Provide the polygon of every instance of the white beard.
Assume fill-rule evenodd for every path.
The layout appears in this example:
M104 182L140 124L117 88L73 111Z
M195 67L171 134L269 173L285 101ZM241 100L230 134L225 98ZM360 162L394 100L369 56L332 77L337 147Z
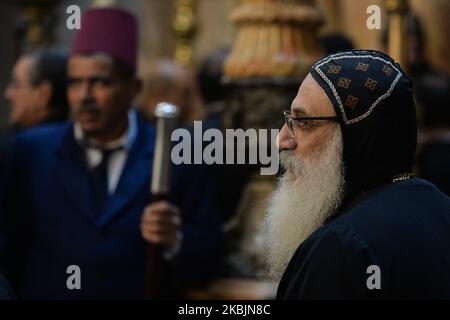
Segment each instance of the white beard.
M280 178L276 189L271 198L264 223L267 234L269 277L274 280L279 281L292 256L303 241L321 226L333 214L340 204L343 196L344 190L343 144L341 131L338 127L331 140L325 147L315 152L308 158L300 159L291 151L282 151L280 157L281 165L287 170Z

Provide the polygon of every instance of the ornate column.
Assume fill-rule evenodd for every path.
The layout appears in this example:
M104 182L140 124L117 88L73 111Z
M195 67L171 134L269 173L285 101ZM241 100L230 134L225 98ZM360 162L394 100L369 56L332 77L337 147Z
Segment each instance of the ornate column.
M324 19L313 1L303 0L292 1L286 0L244 0L243 4L232 14L231 21L238 26L237 36L233 46L231 54L226 63L225 72L230 78L257 77L294 77L303 76L320 53L319 45L316 36L316 31Z
M237 33L231 52L226 60L224 68L224 82L228 89L228 109L225 116L225 127L252 129L280 129L284 123L282 111L289 108L301 82L308 72L311 65L322 55L317 36L317 30L324 18L313 0L243 0L241 5L231 14L231 21L237 26ZM230 234L236 234L238 239L232 239L231 243L237 243L235 251L230 254L229 261L236 263L235 268L245 274L251 273L263 276L265 269L265 246L263 232L261 227L265 212L266 203L274 188L275 176L261 176L258 168L249 168L252 173L244 188L240 203L234 217L226 227ZM256 147L247 145L247 149Z
M193 12L193 0L176 0L175 5L175 17L173 23L173 29L175 32L176 37L175 44L175 50L174 57L177 62L184 66L190 66L192 62L193 55L192 42L195 32L195 20Z
M404 35L405 15L409 11L408 0L387 0L386 8L389 14L389 21L388 52L391 57L396 61L404 68L406 68Z

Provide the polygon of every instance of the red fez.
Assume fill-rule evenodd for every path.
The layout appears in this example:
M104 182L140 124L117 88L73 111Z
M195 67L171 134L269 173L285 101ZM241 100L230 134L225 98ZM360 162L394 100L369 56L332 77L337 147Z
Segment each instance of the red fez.
M79 54L100 53L105 53L127 64L135 70L136 66L137 36L137 28L136 19L129 13L121 9L113 8L93 8L86 11L81 20L81 28L76 35L74 43L71 51L71 55Z

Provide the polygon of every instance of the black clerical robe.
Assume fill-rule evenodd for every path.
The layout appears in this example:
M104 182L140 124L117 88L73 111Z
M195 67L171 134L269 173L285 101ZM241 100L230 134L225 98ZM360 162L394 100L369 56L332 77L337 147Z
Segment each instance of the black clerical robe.
M281 280L277 295L277 299L386 299L405 298L418 299L441 298L450 299L450 198L441 192L432 184L420 179L411 179L406 181L385 185L365 194L347 211L316 231L300 245L290 262Z

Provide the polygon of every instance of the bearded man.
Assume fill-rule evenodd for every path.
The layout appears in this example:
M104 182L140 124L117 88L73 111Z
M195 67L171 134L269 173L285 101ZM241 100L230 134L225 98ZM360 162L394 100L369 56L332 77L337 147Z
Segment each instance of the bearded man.
M285 169L270 203L266 220L270 246L269 264L272 276L280 280L277 299L341 299L450 298L450 199L429 182L413 177L412 170L415 155L417 135L415 108L411 81L402 69L388 55L375 51L353 50L329 56L315 63L300 87L289 111L284 112L286 123L281 130L278 141L282 165Z
M147 243L164 246L163 258L166 271L173 269L163 286L182 290L186 287L203 284L212 275L219 260L222 240L214 193L214 185L209 179L207 170L201 166L173 166L170 193L166 201L149 201L149 190L155 145L155 131L138 118L131 104L141 88L137 75L138 22L133 15L121 8L88 8L81 20L81 29L77 32L68 63L68 98L74 122L37 128L17 136L9 163L5 191L0 208L0 266L19 299L140 299L144 297L147 267L146 260ZM169 296L178 294L170 289Z

